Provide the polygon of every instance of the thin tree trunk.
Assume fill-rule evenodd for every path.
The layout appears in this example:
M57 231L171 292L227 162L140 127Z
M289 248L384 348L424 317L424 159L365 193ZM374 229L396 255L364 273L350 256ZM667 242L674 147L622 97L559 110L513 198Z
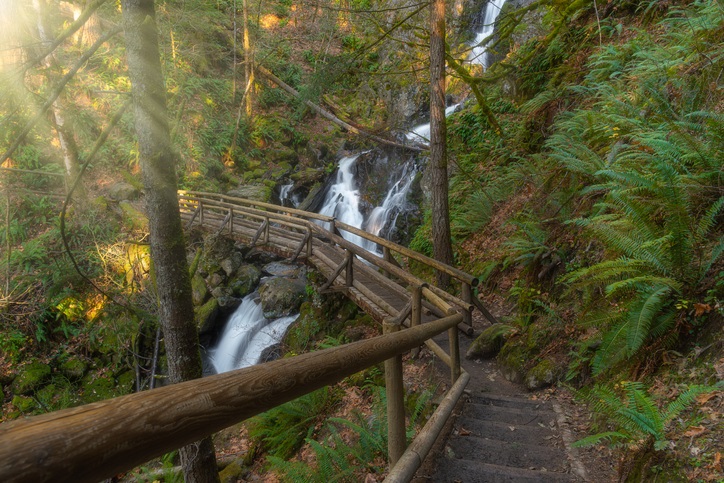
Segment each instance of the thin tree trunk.
M431 4L430 25L430 81L431 85L430 108L431 121L430 126L430 159L428 168L431 187L432 236L434 258L441 262L452 265L453 261L449 217L447 159L446 146L445 87L445 0L433 0ZM450 275L437 270L437 283L442 288L446 288L450 281Z
M245 111L247 119L251 120L253 115L254 73L254 62L253 53L250 40L248 22L248 0L242 0L243 20L243 45L245 61L245 80L247 86L245 90L244 97Z
M202 377L202 369L198 335L194 322L191 290L184 239L178 205L175 169L176 158L171 147L164 81L161 68L153 0L122 0L127 57L134 101L136 130L138 139L143 181L146 192L146 205L149 221L151 254L155 269L159 303L159 321L163 330L170 381L174 383ZM219 482L213 445L209 436L202 441L180 448L180 455L186 482Z

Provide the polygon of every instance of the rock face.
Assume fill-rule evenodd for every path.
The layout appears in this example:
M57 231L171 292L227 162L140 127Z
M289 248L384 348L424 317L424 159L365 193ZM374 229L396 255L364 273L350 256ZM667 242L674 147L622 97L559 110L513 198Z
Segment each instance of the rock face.
M497 324L488 328L481 333L471 345L466 354L466 358L471 359L481 358L482 359L489 359L497 356L505 342L506 336L515 329L509 325Z
M306 281L302 279L294 279L279 277L275 277L262 281L259 291L264 317L272 319L290 315L298 311L306 295Z

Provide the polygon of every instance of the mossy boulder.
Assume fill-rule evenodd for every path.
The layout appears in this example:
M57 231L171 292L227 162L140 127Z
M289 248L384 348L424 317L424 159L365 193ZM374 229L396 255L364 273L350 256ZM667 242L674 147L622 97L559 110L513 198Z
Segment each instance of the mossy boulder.
M12 404L17 410L20 414L17 415L30 413L36 409L37 405L36 401L32 397L19 395L15 395L12 399Z
M23 367L22 370L14 380L11 387L15 394L26 395L38 390L49 378L51 374L51 368L49 365L38 362L33 362Z
M76 358L70 358L64 362L60 365L60 369L63 375L67 378L72 381L79 380L84 376L88 368L87 363L80 359Z
M136 230L148 230L148 219L144 213L143 213L127 201L122 201L118 203L121 210L124 222L129 228Z
M262 282L259 289L260 298L265 318L273 319L290 315L298 311L306 295L306 280L293 278L274 277Z
M262 269L263 273L274 276L281 277L293 277L297 278L304 275L304 267L305 266L281 262L273 262L263 266Z
M116 379L116 389L119 394L128 394L132 392L134 388L135 382L135 372L131 370L127 370L118 375Z
M253 291L259 283L262 272L258 267L250 264L243 264L237 268L234 279L229 284L233 294L236 297L244 297Z
M117 182L109 188L108 193L109 197L114 201L133 200L137 199L141 193L139 189L131 183L125 182Z
M244 466L244 462L242 458L240 458L232 462L223 469L219 474L219 478L222 483L235 483L243 479L243 476L247 473L248 469Z
M270 187L260 184L251 184L247 185L244 185L229 191L226 195L234 197L266 202L271 199L271 191ZM263 169L258 169L251 172L248 179L258 179L262 177L266 171Z
M526 352L519 342L519 338L516 337L506 342L501 349L497 357L501 372L507 380L516 383L522 383L524 379L526 362L528 359Z
M499 353L505 342L506 336L516 329L512 326L501 324L495 324L483 331L472 343L466 354L466 359L488 359L493 358Z
M113 377L109 375L88 374L83 378L82 385L82 394L81 396L84 403L90 403L112 398L117 395L116 388L116 383Z
M283 341L289 352L300 353L307 351L312 343L318 339L318 335L327 329L331 322L332 317L325 317L323 312L308 301L304 301L299 308L300 314L297 320L288 330L283 339Z
M544 359L531 369L527 373L525 377L525 385L530 390L538 390L550 386L558 380L559 371L555 363L549 359Z
M219 303L216 298L211 298L203 305L195 309L195 320L196 326L200 334L210 333L214 331L216 328L219 311Z
M239 251L234 251L231 255L220 262L220 266L222 270L226 273L227 277L233 276L238 269L243 263L243 256Z
M192 287L192 296L193 304L196 306L203 304L208 296L208 289L205 281L203 277L197 274L192 277L191 283Z

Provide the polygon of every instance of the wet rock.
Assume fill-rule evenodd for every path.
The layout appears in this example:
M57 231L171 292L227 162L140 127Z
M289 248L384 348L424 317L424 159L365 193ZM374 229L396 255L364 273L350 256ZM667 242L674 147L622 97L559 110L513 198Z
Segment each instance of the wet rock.
M218 327L219 301L215 298L211 298L203 305L195 309L195 321L199 334L213 333Z
M274 261L280 260L280 257L272 253L264 251L259 249L254 248L249 251L245 257L245 259L248 263L252 263L262 265L268 264Z
M270 279L263 281L259 289L260 298L264 315L266 318L273 319L290 315L298 311L306 295L306 283L304 280L275 277Z
M305 266L297 265L281 262L273 262L263 266L262 271L266 274L273 276L298 278L305 275Z
M225 280L223 275L222 274L218 272L214 272L208 277L207 281L208 285L212 290L212 296L213 294L213 290L214 290L220 286L224 281Z
M232 292L233 296L242 298L252 292L259 283L261 276L261 270L256 266L248 264L243 264L236 271L236 277L229 285Z
M212 296L217 300L220 309L225 312L233 310L237 308L241 304L241 299L235 296L233 291L231 287L226 287L221 286L214 288L211 292Z
M220 263L221 268L226 274L229 277L233 276L242 264L243 262L243 255L237 251L234 251L229 258L224 259Z
M51 368L49 365L38 362L34 362L26 365L12 383L12 389L15 394L20 394L22 395L29 394L40 388L43 384L50 376L51 372Z

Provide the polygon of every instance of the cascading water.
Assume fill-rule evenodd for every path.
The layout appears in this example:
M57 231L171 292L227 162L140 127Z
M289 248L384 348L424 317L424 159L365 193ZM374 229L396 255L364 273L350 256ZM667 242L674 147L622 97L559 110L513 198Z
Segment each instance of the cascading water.
M216 346L210 351L209 358L217 374L257 364L262 353L266 348L276 343L280 342L287 328L296 320L297 315L271 320L264 318L261 305L257 299L258 294L254 293L245 297L240 305L228 320Z
M293 183L291 183L280 186L279 199L281 205L284 206L290 205L295 208L299 207L300 200L297 194L292 192L294 185Z
M476 37L473 46L472 51L469 57L469 62L481 65L485 70L491 65L488 48L492 40L496 21L506 0L489 0L483 15L481 29L476 33Z
M347 224L377 235L393 228L418 171L413 161L404 162L398 175L394 177L382 204L372 209L366 221L361 208L360 193L354 170L359 158L367 152L363 152L340 159L334 182L329 186L320 214L333 217ZM287 329L296 319L297 315L282 318L271 321L265 318L260 304L256 299L256 293L244 298L241 304L228 320L216 346L210 353L210 360L218 373L241 368L256 364L265 349L281 340ZM481 30L477 34L469 62L482 65L485 70L490 66L490 57L487 51L493 31L497 18L506 0L489 0L483 15ZM430 123L417 126L405 136L411 141L429 143ZM345 239L376 253L376 245L356 235L343 231L342 235ZM281 186L279 199L282 204L288 203L296 207L300 201L290 194L294 184ZM446 108L446 116L455 112L461 104L456 104Z

